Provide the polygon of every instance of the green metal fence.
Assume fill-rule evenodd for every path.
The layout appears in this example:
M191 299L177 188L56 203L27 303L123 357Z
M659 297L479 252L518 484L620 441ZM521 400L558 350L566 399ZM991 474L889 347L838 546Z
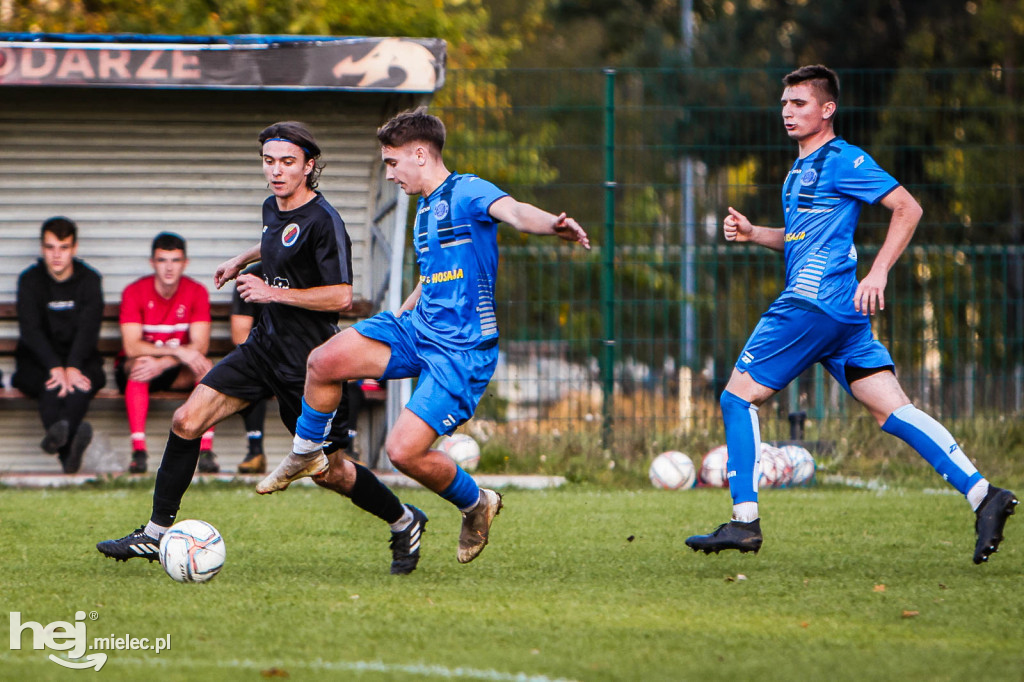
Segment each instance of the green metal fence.
M588 229L595 247L590 254L550 240L503 231L499 297L502 363L478 415L506 428L598 436L607 447L708 428L717 421L717 400L745 339L783 284L781 254L724 242L720 226L727 206L734 206L759 224L781 226L780 190L797 150L780 125L781 70L554 70L452 70L433 110L449 124L448 166L487 177L520 199L575 216ZM875 319L876 334L892 350L900 379L916 404L941 418L1019 418L1024 412L1024 254L1019 170L1021 107L1000 71L839 72L844 84L836 132L869 152L919 199L926 213L913 243L890 274L886 310ZM804 411L816 420L863 413L818 366L760 411L768 430L780 435L791 412ZM863 274L885 236L888 213L871 206L863 214L857 238Z

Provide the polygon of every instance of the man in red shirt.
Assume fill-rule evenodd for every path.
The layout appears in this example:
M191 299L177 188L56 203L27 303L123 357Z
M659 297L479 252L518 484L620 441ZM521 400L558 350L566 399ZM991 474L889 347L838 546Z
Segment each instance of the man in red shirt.
M123 290L120 312L120 325L124 348L115 365L115 375L119 387L125 395L133 452L129 469L130 473L145 473L147 468L145 431L150 391L176 390L190 391L213 365L206 355L209 347L211 323L209 293L201 283L183 275L188 262L185 240L176 233L162 232L153 239L150 262L155 274L138 279ZM205 473L214 473L220 470L212 451L213 429L203 435L198 469Z

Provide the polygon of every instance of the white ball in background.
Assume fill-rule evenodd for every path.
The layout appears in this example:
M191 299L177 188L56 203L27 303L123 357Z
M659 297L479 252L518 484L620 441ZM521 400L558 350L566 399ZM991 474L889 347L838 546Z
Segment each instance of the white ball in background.
M659 454L652 462L649 469L649 478L652 484L658 488L674 490L692 488L696 481L696 471L693 463L689 456L679 451L669 451Z
M796 486L807 485L812 482L815 476L816 468L816 464L812 455L807 449L795 444L790 444L780 448L790 461L792 469L792 478L791 485Z
M728 451L726 445L720 445L710 450L704 455L700 472L700 481L705 485L711 487L727 487L727 473Z
M778 448L767 443L762 442L761 446L759 488L772 487L784 487L790 484L792 479L792 467L787 456Z
M468 435L459 433L451 436L445 436L436 447L446 454L465 471L472 471L477 468L480 458L480 448L477 441Z

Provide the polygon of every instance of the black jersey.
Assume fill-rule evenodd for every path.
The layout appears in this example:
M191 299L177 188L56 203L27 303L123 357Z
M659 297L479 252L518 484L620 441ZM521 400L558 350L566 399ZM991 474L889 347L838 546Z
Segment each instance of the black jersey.
M261 245L261 256L264 282L274 287L302 289L342 284L352 284L351 243L343 219L318 191L315 198L297 209L286 211L279 211L275 196L268 197L262 208L264 225ZM316 311L275 303L267 303L247 342L250 347L265 356L286 378L301 379L305 376L306 359L311 351L337 333L338 313Z
M27 363L36 365L48 371L55 367L73 367L83 370L87 365L100 366L102 361L97 347L103 312L101 277L94 269L79 259L74 259L72 275L60 283L50 277L41 257L37 263L24 270L19 277L17 292L17 309L20 333L16 351L16 359L19 367Z

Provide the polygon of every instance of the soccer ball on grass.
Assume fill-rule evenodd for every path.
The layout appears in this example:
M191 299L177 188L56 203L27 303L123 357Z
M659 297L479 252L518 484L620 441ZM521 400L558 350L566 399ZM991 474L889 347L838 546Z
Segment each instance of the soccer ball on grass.
M190 519L181 521L171 526L161 539L159 549L159 560L165 571L174 581L195 583L208 581L218 574L225 562L225 543L219 532L211 525L203 521Z

